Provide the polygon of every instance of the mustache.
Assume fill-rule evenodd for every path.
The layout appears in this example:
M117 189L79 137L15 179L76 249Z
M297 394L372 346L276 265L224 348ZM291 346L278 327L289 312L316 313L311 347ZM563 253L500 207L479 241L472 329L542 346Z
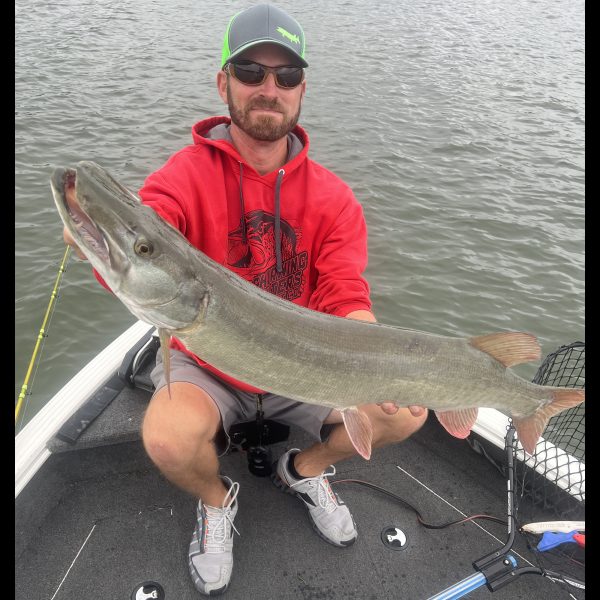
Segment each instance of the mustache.
M276 110L280 112L284 112L280 105L279 100L276 98L270 99L262 97L259 97L248 104L246 110L259 109Z

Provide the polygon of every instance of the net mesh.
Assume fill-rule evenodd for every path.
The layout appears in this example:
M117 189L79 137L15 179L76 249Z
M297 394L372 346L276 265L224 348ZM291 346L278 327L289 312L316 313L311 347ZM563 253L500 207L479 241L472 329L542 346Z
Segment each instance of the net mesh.
M556 520L565 521L585 521L585 402L552 418L543 434L543 442L539 443L533 456L525 455L516 437L513 444L515 487L515 517L520 531L525 538L538 566L574 577L585 582L585 549L573 542L564 543L546 551L541 551L538 547L543 534L526 533L520 529L525 524ZM546 357L533 379L535 383L562 387L585 388L585 343L575 342L566 346L562 346ZM582 598L582 592L571 587L567 597Z
M543 434L543 440L537 447L534 456L525 456L519 444L516 450L515 475L516 486L522 496L528 496L533 503L553 512L559 520L584 520L585 506L585 402L553 417ZM536 384L563 387L585 388L585 343L575 342L566 346L562 346L548 356L540 366L533 380Z

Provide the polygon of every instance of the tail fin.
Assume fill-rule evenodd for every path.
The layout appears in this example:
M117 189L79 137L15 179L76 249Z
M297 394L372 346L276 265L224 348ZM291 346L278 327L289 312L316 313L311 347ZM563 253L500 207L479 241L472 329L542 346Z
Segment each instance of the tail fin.
M513 417L513 423L517 432L518 438L526 452L532 456L535 452L535 448L539 438L547 426L549 419L562 411L573 407L585 401L585 391L581 389L576 389L566 388L564 389L555 389L552 394L553 400L549 404L539 407L534 414L527 417L519 418Z
M539 360L541 356L541 349L537 340L533 335L527 333L515 332L504 332L474 337L469 339L470 344L476 348L488 354L500 362L506 367L510 367L521 363Z
M353 446L362 457L369 461L371 454L371 448L373 433L371 422L366 414L360 411L355 407L346 408L341 410L343 421L348 435Z

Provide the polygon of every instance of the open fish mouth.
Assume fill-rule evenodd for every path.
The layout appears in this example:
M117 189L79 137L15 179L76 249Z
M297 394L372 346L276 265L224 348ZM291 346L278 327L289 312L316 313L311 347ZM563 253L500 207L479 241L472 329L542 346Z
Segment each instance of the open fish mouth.
M110 264L110 251L104 235L102 231L77 202L75 192L76 171L68 169L63 172L62 179L62 186L61 195L65 211L71 225L70 229L76 240L90 259L89 252L91 252L97 257L105 263Z
M110 287L128 307L131 312L143 320L145 311L154 311L155 326L174 328L181 325L178 321L172 322L162 318L160 311L167 309L177 301L182 291L183 283L174 288L167 298L162 297L145 301L141 301L129 295L124 281L134 267L124 248L120 247L118 234L110 234L90 216L80 204L81 200L77 195L76 190L77 171L74 169L56 169L51 179L51 184L56 204L63 222L70 232L78 246ZM113 225L123 231L128 228L122 223L119 215L114 214ZM107 205L101 213L107 215L110 211ZM85 199L87 193L80 191Z

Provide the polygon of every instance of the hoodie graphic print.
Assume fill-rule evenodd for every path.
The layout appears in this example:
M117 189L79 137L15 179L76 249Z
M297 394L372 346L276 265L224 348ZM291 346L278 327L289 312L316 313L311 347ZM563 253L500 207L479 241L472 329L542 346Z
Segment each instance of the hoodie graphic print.
M261 210L253 210L244 215L246 233L244 237L242 224L228 235L228 266L259 287L282 298L292 301L302 296L305 285L305 273L308 266L308 252L300 250L299 245L301 234L300 228L295 229L284 219L280 220L281 240L282 269L278 272L275 245L275 215Z

